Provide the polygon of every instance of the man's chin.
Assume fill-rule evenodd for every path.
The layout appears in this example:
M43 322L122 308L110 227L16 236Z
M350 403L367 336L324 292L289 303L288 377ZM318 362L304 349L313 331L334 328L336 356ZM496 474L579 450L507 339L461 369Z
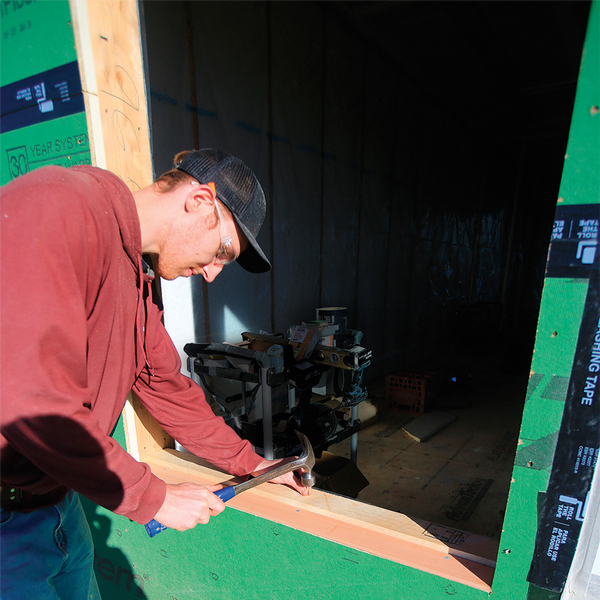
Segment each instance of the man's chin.
M174 273L171 271L167 269L162 268L160 265L158 265L156 271L160 278L164 280L170 281L174 280L179 277L183 275L179 273Z

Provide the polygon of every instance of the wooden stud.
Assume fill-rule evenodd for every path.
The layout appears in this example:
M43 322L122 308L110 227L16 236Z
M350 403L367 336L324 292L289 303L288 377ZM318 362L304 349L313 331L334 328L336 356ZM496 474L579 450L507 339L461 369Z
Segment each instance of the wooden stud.
M152 183L152 166L150 154L150 136L137 0L124 0L108 2L93 0L70 0L71 13L73 17L79 67L84 97L93 164L117 174L133 192ZM130 392L124 412L125 433L129 452L138 460L144 460L145 455L166 447L173 447L173 441L147 412L136 397Z
M73 17L79 63L94 164L119 175L133 191L152 183L149 127L137 0L124 0L109 2L90 0L71 0L70 4Z

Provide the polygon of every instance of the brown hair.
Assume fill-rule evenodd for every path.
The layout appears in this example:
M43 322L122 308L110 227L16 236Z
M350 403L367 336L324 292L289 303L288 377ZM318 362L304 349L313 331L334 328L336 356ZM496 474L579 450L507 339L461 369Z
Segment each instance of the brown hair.
M191 178L188 174L176 168L173 168L159 176L154 182L159 184L159 191L165 193L170 191L182 183L188 182ZM182 151L175 155L173 163L175 167L189 154L189 151Z

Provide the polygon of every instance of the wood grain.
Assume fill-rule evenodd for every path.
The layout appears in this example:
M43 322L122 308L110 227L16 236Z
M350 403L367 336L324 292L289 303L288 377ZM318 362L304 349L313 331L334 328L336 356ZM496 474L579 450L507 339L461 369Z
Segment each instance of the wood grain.
M308 498L300 496L288 488L267 483L237 496L228 502L228 506L346 546L486 591L490 592L498 546L497 540L463 532L461 544L453 544L434 537L431 523L316 489ZM166 449L147 457L147 461L156 475L169 483L193 482L201 484L236 483L230 475L208 467L206 462L192 455Z
M71 0L71 10L75 24L77 50L87 115L93 163L120 176L130 189L135 190L152 183L152 170L148 114L141 46L138 6L136 0L105 1L85 0Z

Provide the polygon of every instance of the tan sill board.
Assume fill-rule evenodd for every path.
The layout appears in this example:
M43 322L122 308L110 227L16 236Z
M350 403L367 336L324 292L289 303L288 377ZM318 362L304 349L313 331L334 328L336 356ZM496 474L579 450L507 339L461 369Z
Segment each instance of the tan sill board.
M333 494L314 489L310 497L301 497L292 490L279 485L265 484L241 494L228 502L228 506L358 550L485 591L490 591L499 543L494 539L455 530L452 539L462 540L457 545L432 535L448 529L391 511ZM169 483L191 482L205 484L235 482L230 475L208 467L202 459L170 449L163 449L145 458L154 474Z

